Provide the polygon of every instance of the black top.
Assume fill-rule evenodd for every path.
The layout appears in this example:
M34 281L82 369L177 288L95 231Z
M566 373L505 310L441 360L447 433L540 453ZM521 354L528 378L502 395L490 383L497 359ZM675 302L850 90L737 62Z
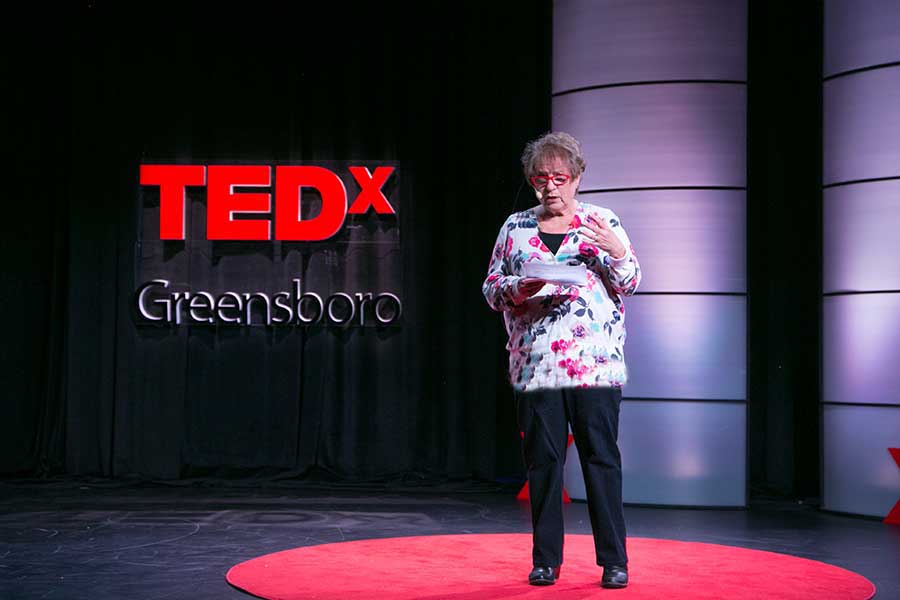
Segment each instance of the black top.
M556 254L566 235L566 233L547 233L539 230L539 238L549 249L554 254Z

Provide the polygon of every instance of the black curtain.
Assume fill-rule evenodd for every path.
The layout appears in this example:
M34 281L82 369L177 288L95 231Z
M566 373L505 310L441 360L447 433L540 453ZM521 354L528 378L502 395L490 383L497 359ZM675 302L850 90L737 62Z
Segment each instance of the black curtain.
M820 496L820 377L822 261L821 125L822 105L822 2L749 2L748 157L748 266L749 298L748 323L749 345L749 481L752 494L810 499Z
M7 37L4 68L14 104L5 127L15 175L7 190L2 311L7 321L2 359L5 403L0 472L9 475L70 474L164 479L268 474L333 477L341 480L518 478L522 471L500 316L488 309L479 290L497 230L522 190L518 157L525 143L549 128L550 74L550 3L537 1L504 6L491 3L253 3L238 13L215 4L165 8L153 3L120 15L102 3L84 3L56 25L22 25ZM135 316L133 295L142 273L140 235L146 199L138 180L140 163L316 163L332 160L397 163L404 189L399 215L401 251L396 261L404 306L402 325L388 328L143 327ZM186 265L185 284L200 260L215 263L240 253L271 267L273 244L217 244L212 256L196 257L189 241L165 243L163 262ZM299 265L314 270L317 259L348 264L343 285L352 290L355 274L380 283L379 261L313 243L289 248Z

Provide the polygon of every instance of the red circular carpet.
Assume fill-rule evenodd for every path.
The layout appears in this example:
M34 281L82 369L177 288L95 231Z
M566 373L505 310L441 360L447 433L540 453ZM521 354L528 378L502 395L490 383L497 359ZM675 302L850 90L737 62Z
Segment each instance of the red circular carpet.
M626 589L610 590L598 587L602 569L593 564L593 543L591 535L567 535L565 539L565 560L558 583L549 587L537 587L526 584L531 565L531 534L463 534L362 540L303 547L258 557L232 567L226 576L229 583L252 594L266 599L439 599L468 600L551 597L555 599L589 598L758 600L763 599L867 600L875 594L874 585L862 576L828 564L782 554L712 544L640 538L628 538L630 584Z

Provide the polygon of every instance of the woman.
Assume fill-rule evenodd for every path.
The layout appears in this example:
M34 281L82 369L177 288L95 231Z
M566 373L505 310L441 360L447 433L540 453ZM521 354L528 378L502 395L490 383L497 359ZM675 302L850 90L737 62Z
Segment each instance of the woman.
M524 173L534 189L540 205L509 216L499 232L482 290L491 308L502 312L509 336L510 378L516 393L518 422L523 435L523 451L530 489L533 530L533 567L528 581L535 586L555 584L563 557L562 482L569 424L581 459L598 566L603 566L602 587L625 587L628 581L621 485L621 464L617 441L621 389L627 378L623 349L625 338L623 296L634 294L642 277L638 260L618 217L611 210L579 201L576 195L585 166L579 142L569 134L554 131L526 145L522 158ZM541 263L564 270L585 265L587 279L583 284L553 283L562 277L525 277L527 263Z

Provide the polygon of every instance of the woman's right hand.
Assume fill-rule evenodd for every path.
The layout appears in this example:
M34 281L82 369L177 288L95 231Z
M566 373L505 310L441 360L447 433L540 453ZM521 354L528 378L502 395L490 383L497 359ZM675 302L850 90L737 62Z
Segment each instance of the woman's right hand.
M544 280L532 277L526 277L519 280L518 285L518 291L527 298L532 296L538 292L546 283Z

